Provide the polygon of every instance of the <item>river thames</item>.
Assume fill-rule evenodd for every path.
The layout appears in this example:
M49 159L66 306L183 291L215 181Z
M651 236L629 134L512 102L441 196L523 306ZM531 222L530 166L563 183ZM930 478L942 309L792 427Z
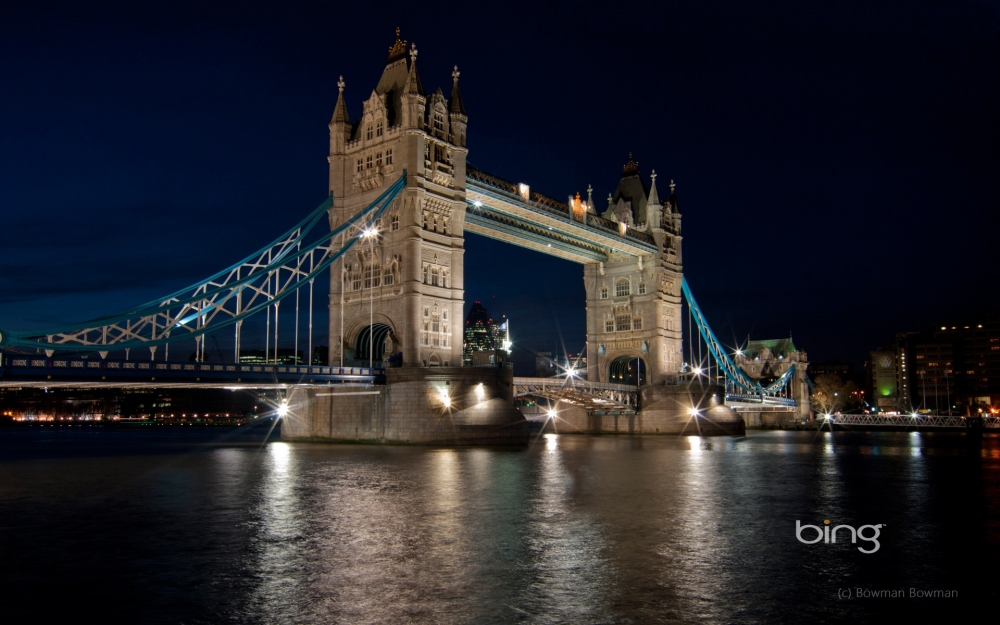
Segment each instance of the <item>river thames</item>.
M4 623L83 621L146 623L805 623L938 622L955 619L997 599L993 578L1000 551L1000 436L951 433L830 433L758 431L741 438L654 437L542 435L528 449L452 448L284 443L257 430L178 428L25 427L0 429L0 557ZM881 525L863 531L852 545L850 529L840 529L837 543L798 541L795 525L840 526ZM819 535L807 527L798 535L808 541Z

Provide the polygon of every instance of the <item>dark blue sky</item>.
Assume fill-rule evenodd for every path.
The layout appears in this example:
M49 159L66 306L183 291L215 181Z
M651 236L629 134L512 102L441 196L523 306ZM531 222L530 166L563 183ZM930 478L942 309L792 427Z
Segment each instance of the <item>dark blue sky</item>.
M22 329L82 320L143 302L208 275L264 244L322 201L326 187L327 128L342 73L352 118L376 83L396 26L417 46L425 88L449 87L451 67L457 63L468 115L470 163L560 199L592 184L599 199L611 192L630 151L645 174L656 168L661 185L674 178L684 219L685 274L722 341L792 335L813 360L860 358L899 331L921 329L944 317L999 307L997 250L1000 203L1000 13L992 2L807 2L587 3L478 4L284 4L92 3L80 6L38 3L5 8L0 24L0 328ZM576 352L584 343L584 296L581 267L470 235L466 242L466 297L511 317L516 341L530 350L560 345Z

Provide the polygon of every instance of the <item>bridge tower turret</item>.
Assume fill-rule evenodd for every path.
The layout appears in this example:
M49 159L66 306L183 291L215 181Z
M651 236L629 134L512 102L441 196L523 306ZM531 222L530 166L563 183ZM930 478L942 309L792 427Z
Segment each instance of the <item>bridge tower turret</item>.
M682 274L680 214L677 208L673 182L669 200L661 202L656 185L656 174L653 170L648 187L630 153L615 193L609 197L609 206L602 216L617 222L623 234L632 228L648 232L656 241L657 253L638 257L611 252L607 262L585 264L584 278L587 295L588 376L591 381L637 383L637 361L643 362L643 383L660 384L678 377L682 363L681 284Z
M461 324L464 300L463 239L465 208L466 150L465 141L467 119L458 89L458 69L454 68L451 103L440 90L429 96L425 93L417 68L417 48L400 39L398 28L381 77L365 103L360 119L351 123L343 99L343 82L331 126L329 177L334 200L330 213L331 226L335 228L367 206L407 169L407 185L376 225L379 233L373 241L360 241L331 269L330 322L330 365L363 366L401 352L403 366L460 366L462 355ZM373 330L369 328L370 313L374 319Z

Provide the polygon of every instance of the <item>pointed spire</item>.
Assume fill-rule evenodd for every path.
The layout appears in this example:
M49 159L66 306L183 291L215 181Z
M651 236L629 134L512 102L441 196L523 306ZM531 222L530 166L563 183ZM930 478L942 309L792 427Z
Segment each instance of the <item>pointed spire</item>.
M455 65L452 73L453 81L453 89L451 93L449 108L449 112L455 114L460 114L465 115L466 113L464 106L458 84L460 73L458 70L457 65Z
M673 212L679 215L680 213L675 192L676 184L672 179L669 186L670 188L670 197L669 199Z
M426 95L419 77L417 69L416 62L418 52L415 43L411 45L409 54L411 60L409 69L409 73L403 88L403 93L407 95L418 95L422 96Z
M330 124L345 124L350 125L350 120L343 94L345 87L345 83L341 74L337 83L339 93L332 119Z
M655 181L657 177L655 170L652 170L651 177L651 187L648 198L647 202L647 206L655 206L659 209L660 200L659 200Z
M593 191L592 187L589 183L587 190L588 195L587 204L590 210L596 212L593 202L593 194L592 196Z

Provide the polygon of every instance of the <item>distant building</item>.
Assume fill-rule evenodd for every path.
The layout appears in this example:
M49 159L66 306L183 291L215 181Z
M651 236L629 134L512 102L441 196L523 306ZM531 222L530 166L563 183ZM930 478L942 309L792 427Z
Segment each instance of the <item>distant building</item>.
M983 411L1000 411L1000 313L990 312L966 319L944 322L922 332L898 334L894 342L885 345L874 351L865 366L866 379L874 405L881 409L904 411L953 412L970 415Z
M807 354L796 347L791 337L787 338L749 341L735 356L735 364L751 378L765 386L783 375L794 366L795 371L786 388L790 398L796 399L800 416L808 417L810 408L810 394L807 375L809 364Z
M945 412L949 403L952 410L971 415L980 411L1000 410L1000 312L988 312L965 319L942 323L930 330L911 336L913 363L910 373L914 407Z
M464 327L463 366L473 366L473 353L479 351L505 350L509 352L510 347L509 334L509 321L505 318L499 322L491 318L489 314L479 301L475 301L472 306L466 318Z
M266 355L264 350L241 350L239 358L240 363L249 364L271 364L294 365L306 364L303 358L301 350L297 351L292 349L282 349L278 348L277 359L275 359L274 349L268 350Z

